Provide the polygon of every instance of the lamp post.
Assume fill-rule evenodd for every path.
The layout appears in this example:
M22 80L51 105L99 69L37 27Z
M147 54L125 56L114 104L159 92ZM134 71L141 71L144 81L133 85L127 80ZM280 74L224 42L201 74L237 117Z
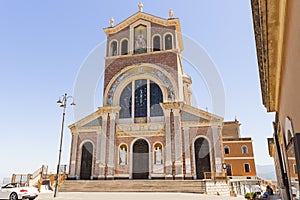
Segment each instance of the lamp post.
M57 102L57 103L59 106L59 107L63 108L63 112L61 128L60 142L59 151L59 155L57 168L56 179L55 189L54 193L54 197L56 197L58 189L59 176L60 172L59 173L61 158L62 147L63 135L64 128L65 114L67 104L67 100L70 98L74 99L73 98L72 96L67 96L67 93L63 94L65 95L60 96ZM73 100L71 104L71 106L75 106L76 105Z

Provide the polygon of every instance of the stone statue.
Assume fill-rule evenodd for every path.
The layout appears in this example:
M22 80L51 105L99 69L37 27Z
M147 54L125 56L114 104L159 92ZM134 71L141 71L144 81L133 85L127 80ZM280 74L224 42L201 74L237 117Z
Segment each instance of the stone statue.
M162 164L162 153L160 148L158 147L156 147L155 152L155 164L160 165L158 164Z
M174 12L171 8L169 11L169 17L170 19L174 18Z
M127 157L127 152L123 146L122 150L121 147L119 151L120 155L120 165L126 165Z
M138 6L139 10L139 12L143 12L143 6L142 2L139 2Z
M115 18L111 17L110 22L110 27L114 27L114 19Z

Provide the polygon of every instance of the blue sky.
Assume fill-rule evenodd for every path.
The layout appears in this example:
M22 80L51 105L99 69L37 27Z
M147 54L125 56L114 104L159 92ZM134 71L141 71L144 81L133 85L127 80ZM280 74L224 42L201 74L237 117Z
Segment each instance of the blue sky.
M2 94L0 109L1 138L0 143L0 183L3 177L10 177L12 173L31 173L43 164L48 164L50 171L54 172L58 157L58 150L62 111L56 104L58 97L66 92L72 94L77 75L84 60L95 47L105 41L105 35L102 29L108 26L110 17L114 17L116 24L138 11L137 5L139 1L103 1L39 0L17 1L1 0L0 5L0 86ZM143 0L144 12L165 18L168 18L168 9L173 8L175 17L180 18L182 33L197 42L209 55L222 77L226 98L225 120L234 120L236 115L241 124L241 136L251 136L254 141L256 164L269 164L273 163L268 154L266 138L272 136L272 126L273 114L267 114L262 104L259 83L251 12L250 1L220 0L200 1L174 1ZM193 70L187 70L193 78L194 84L194 93L199 108L209 108L209 94L204 83L193 77ZM64 138L62 163L69 164L70 132L66 127ZM72 109L68 107L66 123L68 125L74 122ZM103 94L99 86L95 105L95 109L102 104L100 96Z

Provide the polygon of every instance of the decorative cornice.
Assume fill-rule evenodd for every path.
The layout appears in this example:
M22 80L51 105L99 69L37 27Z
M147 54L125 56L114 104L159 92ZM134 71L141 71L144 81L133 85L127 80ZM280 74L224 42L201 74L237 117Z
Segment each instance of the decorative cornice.
M263 103L269 112L278 110L278 101L280 93L280 78L283 53L283 41L284 35L285 17L285 13L287 1L285 0L273 0L270 4L270 1L266 0L251 0L252 12L256 45L258 65L259 72Z
M97 111L89 115L74 123L68 126L72 133L73 132L77 130L84 125L89 122L96 119L97 118L101 116L102 116L106 115L110 113L115 114L119 112L121 108L122 107L116 106L108 106L104 107L99 107Z

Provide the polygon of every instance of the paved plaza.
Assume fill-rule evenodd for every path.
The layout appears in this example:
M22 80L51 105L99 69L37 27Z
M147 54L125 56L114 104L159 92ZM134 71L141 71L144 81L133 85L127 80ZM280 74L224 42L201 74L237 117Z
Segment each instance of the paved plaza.
M156 200L164 200L168 199L177 200L229 200L241 200L245 198L241 197L230 197L216 196L199 194L183 193L152 193L146 192L136 193L132 193L126 192L128 193L120 192L62 192L58 194L56 198L53 197L53 193L41 193L37 199L35 200L48 200L52 199L63 200L87 200L85 199L94 200L104 199L115 200L151 200L155 199Z

